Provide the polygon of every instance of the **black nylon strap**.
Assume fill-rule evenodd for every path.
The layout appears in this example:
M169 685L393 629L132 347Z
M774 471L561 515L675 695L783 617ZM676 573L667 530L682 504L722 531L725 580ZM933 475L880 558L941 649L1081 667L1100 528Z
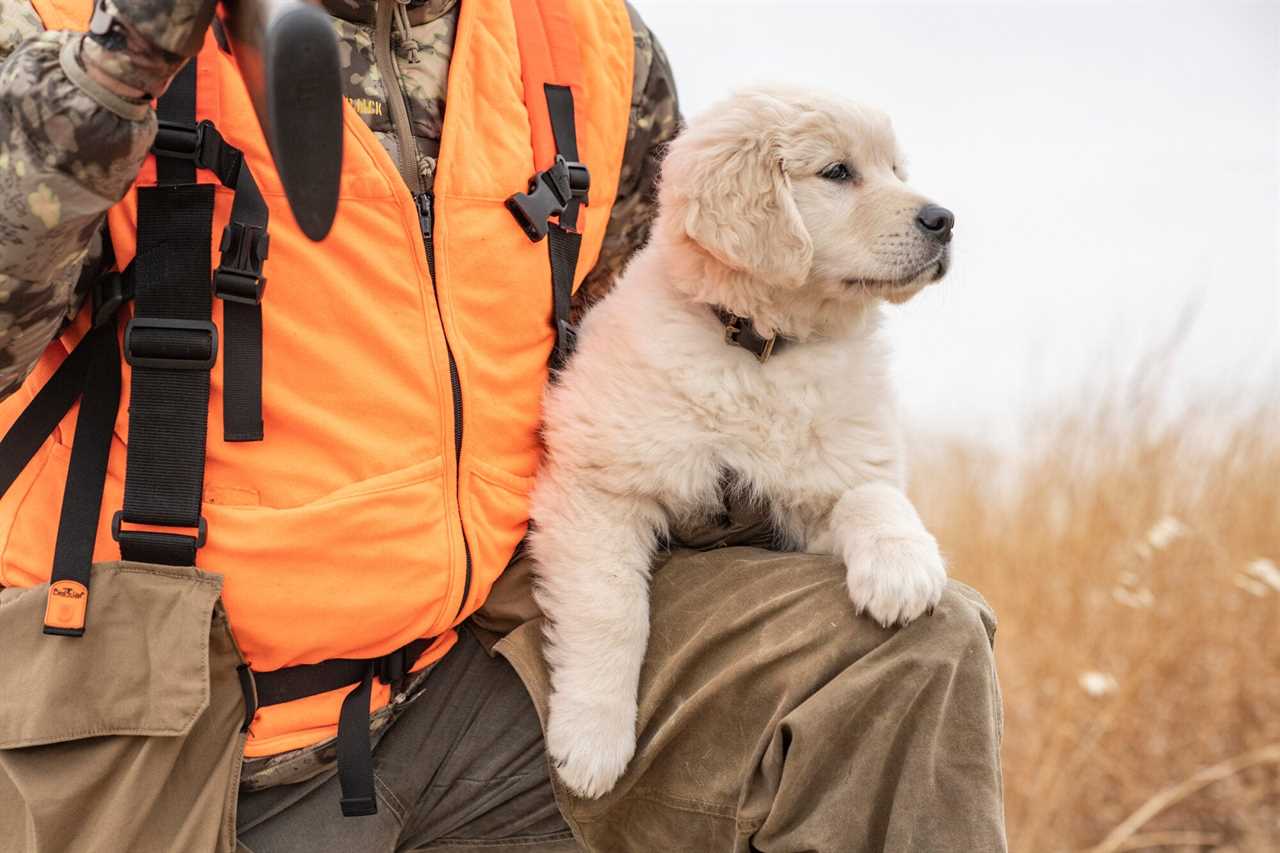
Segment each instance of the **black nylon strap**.
M223 300L225 338L223 355L224 441L258 441L264 438L262 404L263 323L261 301L265 284L261 269L268 253L268 208L246 162L242 160L234 186L235 196L229 222L222 236L220 265L214 273L214 293Z
M264 707L285 703L316 694L333 691L359 682L370 665L374 665L379 676L386 684L400 679L432 643L432 639L419 639L386 657L373 659L334 659L315 664L300 665L272 671L254 673L259 706Z
M342 702L336 745L338 776L342 795L340 804L343 815L347 817L370 816L377 814L377 802L373 774L369 708L375 667L369 663L359 684Z
M555 371L563 368L576 347L576 330L570 321L572 305L573 281L581 246L582 234L565 230L557 224L550 223L548 229L549 253L552 287L555 342L550 361L550 369Z
M196 106L196 59L191 59L177 74L157 104L157 116L160 121L170 121L195 124ZM195 163L176 158L156 157L157 184L171 185L195 182Z
M88 590L112 438L121 394L121 372L116 323L112 321L91 330L75 349L88 351L88 361L62 505L50 583L67 580L76 581ZM46 627L44 633L69 633L64 629ZM83 634L82 627L74 635Z
M544 89L547 101L552 132L558 154L562 156L569 162L579 162L579 154L576 135L576 122L573 96L571 87L551 84L545 84ZM571 231L576 230L580 203L577 198L569 200L559 218L560 225Z
M4 495L79 398L81 403L63 497L50 582L51 587L61 581L76 581L87 592L113 429L119 402L121 385L115 316L90 331L69 354L0 441L0 495ZM84 623L74 627L45 626L44 633L78 636L84 633Z
M89 347L77 346L68 356L18 417L0 442L0 496L5 494L70 410L83 391L89 367L91 352Z
M378 812L373 777L370 737L370 700L374 677L387 684L399 683L434 640L425 638L414 641L384 657L372 659L334 659L315 664L295 666L269 672L253 673L258 707L266 707L355 685L345 698L341 706L336 746L339 780L342 793L341 808L344 815L349 817L373 815Z
M121 531L119 521L165 527L200 528L211 368L217 353L217 333L211 322L212 296L210 287L213 186L196 184L196 160L156 151L158 186L138 189L137 254L134 262L135 316L126 329L125 357L133 367L124 506L114 525L123 559L178 565L192 565L202 538L187 534ZM195 60L182 70L156 108L161 122L195 126Z
M576 346L576 333L570 321L574 278L580 253L582 237L577 229L581 201L575 197L568 201L558 223L550 223L548 230L549 255L552 281L554 345L550 360L550 368L554 371L563 369ZM546 84L544 88L547 100L552 131L558 154L571 163L579 160L573 95L570 87Z

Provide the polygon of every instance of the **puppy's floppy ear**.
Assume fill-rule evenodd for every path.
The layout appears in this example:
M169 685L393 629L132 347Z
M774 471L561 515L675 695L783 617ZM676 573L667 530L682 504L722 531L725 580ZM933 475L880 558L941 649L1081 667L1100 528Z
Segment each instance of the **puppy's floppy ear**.
M684 229L691 239L725 265L756 276L772 284L797 287L807 280L813 257L813 245L791 192L790 181L785 171L774 127L761 127L761 113L751 109L741 109L722 116L674 142L665 168L675 167L676 192L685 197Z

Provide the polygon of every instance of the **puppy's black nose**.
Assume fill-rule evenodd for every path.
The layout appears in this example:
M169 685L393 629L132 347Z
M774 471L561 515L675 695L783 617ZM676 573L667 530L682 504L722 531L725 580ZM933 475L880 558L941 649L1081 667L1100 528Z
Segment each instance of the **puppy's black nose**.
M923 231L941 242L945 243L950 241L954 224L954 214L947 209L935 204L928 204L919 210L916 220L917 224Z

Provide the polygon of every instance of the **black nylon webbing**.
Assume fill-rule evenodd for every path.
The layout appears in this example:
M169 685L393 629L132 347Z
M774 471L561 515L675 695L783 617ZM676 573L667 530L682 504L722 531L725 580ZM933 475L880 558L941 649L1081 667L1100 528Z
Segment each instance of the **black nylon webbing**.
M222 236L220 266L215 272L215 291L223 300L224 316L223 389L224 411L224 441L258 441L264 438L262 406L263 322L261 299L264 283L261 274L267 251L268 208L246 162L242 161L234 184L235 194L229 223Z
M196 109L196 76L197 61L193 58L181 69L157 103L157 117L161 120L195 123ZM195 163L172 158L157 157L156 161L157 183L164 185L195 183Z
M377 814L369 730L370 724L369 706L374 677L387 684L395 684L401 681L421 655L430 647L434 639L418 639L382 658L366 659L332 659L315 664L294 666L279 670L253 673L257 703L262 708L354 685L341 704L336 747L338 774L342 796L340 805L344 816L353 817Z
M555 335L555 343L550 366L553 371L563 368L576 346L576 331L571 322L573 282L581 247L582 234L564 230L556 223L550 223L548 229L550 267L552 280L553 320Z
M121 395L121 371L115 319L89 332L76 348L89 351L89 362L74 437L56 542L51 581L74 580L88 587L114 427Z
M87 596L110 447L121 391L117 329L113 314L106 322L88 332L39 391L0 442L0 496L6 492L79 398L81 402L62 502L50 582L51 587L61 581L74 581L82 585ZM79 636L85 630L83 621L78 625L44 626L45 633Z
M133 366L123 521L138 524L186 528L200 528L211 365L217 351L216 332L211 325L212 297L210 286L213 186L196 184L195 160L157 155L158 186L138 189L137 254L134 262L135 315L126 332L127 356ZM118 537L124 559L192 566L200 541L192 535L119 532ZM159 120L195 126L195 64L193 60L183 69L157 106Z
M549 365L553 371L563 368L575 347L575 332L570 320L571 316L573 284L581 248L582 236L577 230L580 201L574 197L566 205L559 218L559 223L550 223L548 229L549 257L552 282L553 310L552 322L556 338ZM570 87L546 84L544 88L548 105L551 126L558 154L568 161L575 162L579 160L573 95Z

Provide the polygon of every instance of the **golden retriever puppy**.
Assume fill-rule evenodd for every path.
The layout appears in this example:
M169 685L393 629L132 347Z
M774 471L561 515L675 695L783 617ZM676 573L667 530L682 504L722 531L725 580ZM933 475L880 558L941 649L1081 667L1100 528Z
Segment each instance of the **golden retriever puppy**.
M563 780L581 796L596 797L611 789L634 753L637 687L649 631L648 584L654 554L670 525L719 512L725 477L767 509L776 531L796 549L841 557L853 606L883 625L904 624L928 612L943 592L947 572L935 541L904 494L904 459L880 325L881 302L902 302L945 274L953 215L907 187L902 161L888 117L874 110L811 92L765 89L744 92L709 110L672 144L663 167L659 214L651 241L629 266L613 291L589 312L580 330L577 353L549 391L545 406L546 457L533 494L531 549L537 571L536 598L545 615L552 688L547 744Z

